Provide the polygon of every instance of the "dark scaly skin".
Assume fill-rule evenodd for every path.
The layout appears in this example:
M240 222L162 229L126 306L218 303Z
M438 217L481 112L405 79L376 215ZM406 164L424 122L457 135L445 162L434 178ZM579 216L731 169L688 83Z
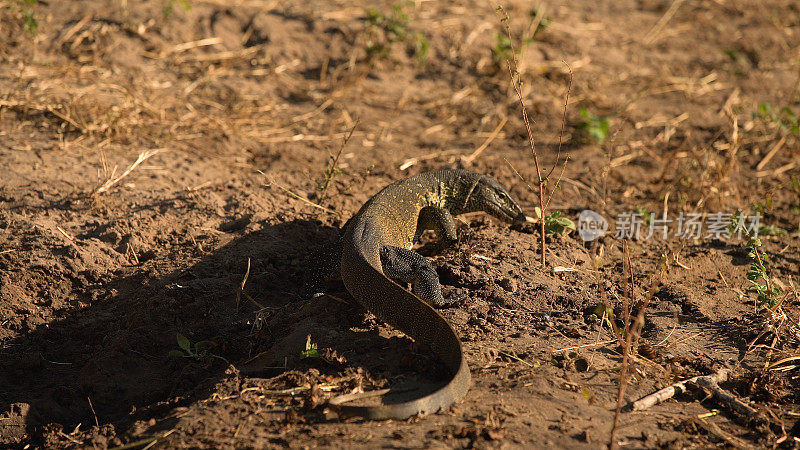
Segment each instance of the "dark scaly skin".
M355 406L342 404L354 399L364 397L364 393L333 398L328 404L343 416L357 416L375 420L407 418L419 414L428 414L450 406L464 397L470 386L471 378L460 341L452 327L429 303L439 306L447 302L442 299L437 275L425 258L418 260L408 253L422 229L432 229L447 242L456 239L453 216L467 212L484 211L506 222L524 221L525 217L518 204L511 199L505 188L488 176L463 170L443 170L416 175L390 184L369 200L346 225L342 236L341 277L347 289L360 304L381 320L405 333L416 341L426 344L445 364L453 376L449 382L428 395L407 402L374 406ZM386 276L384 268L404 265L416 267L420 289L416 283L413 294ZM404 278L395 273L393 278ZM397 257L404 261L392 261Z

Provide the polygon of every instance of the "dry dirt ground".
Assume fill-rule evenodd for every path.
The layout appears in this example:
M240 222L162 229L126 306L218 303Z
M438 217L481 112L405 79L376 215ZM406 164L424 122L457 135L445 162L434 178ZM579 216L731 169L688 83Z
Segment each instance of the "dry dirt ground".
M684 378L734 369L722 388L754 408L761 419L750 420L696 388L645 411L621 413L615 441L621 448L798 447L800 402L797 276L800 152L795 114L800 114L800 5L793 0L597 0L506 2L538 151L546 169L556 158L570 66L573 76L561 153L571 156L549 208L573 220L587 207L611 219L612 233L587 245L574 233L549 239L547 264L539 261L536 229L511 229L479 214L469 217L459 246L431 254L447 295L467 294L457 306L442 310L464 341L474 383L465 400L447 411L407 421L339 421L322 403L337 393L433 380L442 375L430 353L357 309L330 297L302 301L297 294L310 257L372 193L394 180L432 168L465 167L495 175L533 216L536 176L518 103L501 58L512 54L491 1L406 2L243 0L40 0L34 4L9 0L0 7L0 445L62 447L418 447L599 448L609 441L622 365L621 348L598 307L606 300L623 326L627 280L633 280L634 301L646 300L651 276L667 268L647 309L638 354L632 357L623 404ZM646 237L629 240L632 271L625 269L622 241L611 237L617 214L665 210L674 220L682 213L761 213L764 263L783 303L771 313L759 304L746 276L752 260L739 238ZM325 193L320 188L331 159L358 121ZM175 356L180 333L198 356ZM309 336L321 356L302 357ZM334 285L333 296L348 296Z

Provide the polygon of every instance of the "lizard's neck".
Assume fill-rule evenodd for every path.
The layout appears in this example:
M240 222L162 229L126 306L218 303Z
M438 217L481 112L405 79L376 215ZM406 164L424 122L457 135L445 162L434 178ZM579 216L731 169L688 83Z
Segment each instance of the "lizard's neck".
M471 172L454 172L446 172L444 179L439 182L444 186L443 191L442 202L438 205L448 210L453 216L480 210L477 206L479 202L474 201L473 195L477 195L476 190L480 178Z

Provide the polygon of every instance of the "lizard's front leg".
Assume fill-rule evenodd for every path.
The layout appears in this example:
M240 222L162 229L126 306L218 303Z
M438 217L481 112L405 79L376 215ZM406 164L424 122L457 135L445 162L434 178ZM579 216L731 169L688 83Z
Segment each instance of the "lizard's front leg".
M432 306L441 307L454 303L462 298L448 299L443 298L438 275L430 262L423 256L411 250L388 245L382 247L380 254L382 268L385 275L394 280L411 284L413 293Z
M452 215L447 209L434 206L428 206L421 209L419 215L415 237L416 242L424 230L433 230L436 234L442 246L446 248L454 245L458 240L456 223Z

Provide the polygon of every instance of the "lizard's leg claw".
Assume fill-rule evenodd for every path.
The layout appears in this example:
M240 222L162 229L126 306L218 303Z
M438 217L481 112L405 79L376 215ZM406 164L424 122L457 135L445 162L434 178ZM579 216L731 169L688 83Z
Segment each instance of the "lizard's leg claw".
M446 298L442 297L441 301L435 303L435 306L440 307L449 307L454 306L460 302L468 297L467 293L457 294L458 295L449 296Z

